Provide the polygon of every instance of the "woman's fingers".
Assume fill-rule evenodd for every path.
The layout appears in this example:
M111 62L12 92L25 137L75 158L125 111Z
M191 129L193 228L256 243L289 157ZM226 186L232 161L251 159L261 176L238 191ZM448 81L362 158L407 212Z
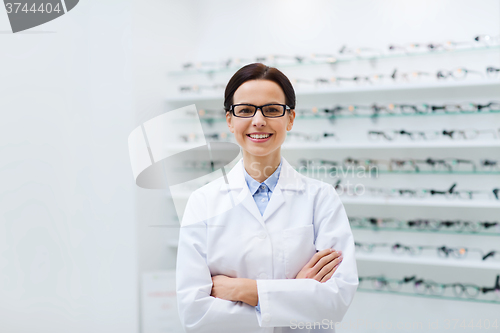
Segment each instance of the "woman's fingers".
M342 256L339 256L333 260L323 267L318 273L315 278L316 280L321 282L327 275L331 273L330 277L336 269L341 262L343 258ZM326 282L329 278L329 277L325 280Z
M337 252L333 252L327 255L320 258L314 266L313 266L308 274L308 277L312 278L317 275L320 270L329 263L341 255L341 251Z
M320 251L313 255L313 256L309 261L304 267L307 268L311 268L323 257L332 253L331 249L326 249L321 251Z
M329 280L332 276L339 266L340 262L333 268L333 269L322 278L319 282L323 283Z
M322 278L332 270L335 263L327 267L326 270L321 272L321 276L317 276L320 271L327 265L337 258L342 255L342 251L336 251L333 249L326 249L316 253L309 261L299 272L295 278L297 279L308 278L315 279L319 281Z

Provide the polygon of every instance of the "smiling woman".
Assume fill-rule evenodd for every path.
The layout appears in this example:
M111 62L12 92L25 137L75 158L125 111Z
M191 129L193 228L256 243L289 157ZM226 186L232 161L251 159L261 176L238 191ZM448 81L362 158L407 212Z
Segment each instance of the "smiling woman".
M228 174L194 191L187 202L180 232L177 262L177 299L181 322L187 332L270 332L269 327L281 332L297 332L292 323L299 321L318 322L339 322L350 305L358 284L353 238L345 210L334 188L329 184L300 175L281 155L281 147L295 120L295 94L289 79L277 69L258 63L246 65L235 73L226 87L224 103L227 125L241 148L243 157ZM333 326L323 331L334 332Z

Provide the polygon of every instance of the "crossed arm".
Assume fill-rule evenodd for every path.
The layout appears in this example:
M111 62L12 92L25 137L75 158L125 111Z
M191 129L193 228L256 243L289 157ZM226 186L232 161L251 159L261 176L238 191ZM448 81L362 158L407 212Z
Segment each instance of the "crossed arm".
M256 280L245 278L233 278L223 275L214 275L212 279L213 286L211 292L211 296L230 301L240 301L253 306L257 306L258 302L258 292ZM316 253L297 275L294 279L304 279L306 278L313 279L322 283L328 281L336 270L343 258L341 251L336 251L333 249L326 249Z

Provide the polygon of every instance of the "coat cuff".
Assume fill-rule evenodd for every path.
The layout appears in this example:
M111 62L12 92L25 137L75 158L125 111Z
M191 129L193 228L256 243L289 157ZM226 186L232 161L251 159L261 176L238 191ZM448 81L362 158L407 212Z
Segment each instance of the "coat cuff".
M271 315L269 312L268 286L266 283L267 280L261 280L257 279L256 282L257 282L258 300L259 311L257 313L257 317L260 327L271 327Z

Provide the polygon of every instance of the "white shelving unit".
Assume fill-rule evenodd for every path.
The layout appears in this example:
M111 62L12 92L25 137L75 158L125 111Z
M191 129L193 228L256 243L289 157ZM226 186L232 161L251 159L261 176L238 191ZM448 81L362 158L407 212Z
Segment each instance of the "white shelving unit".
M297 98L313 95L314 96L323 95L334 96L340 94L345 94L373 92L391 92L407 90L424 90L443 89L470 88L496 88L500 89L500 80L496 79L483 79L481 80L474 80L452 81L448 80L442 81L409 83L379 84L375 84L371 85L367 84L355 86L338 85L332 84L328 86L312 88L304 88L295 90ZM216 93L185 93L174 96L167 97L167 102L190 102L222 101L223 91L219 91Z
M347 197L340 197L344 205L379 205L408 206L418 206L423 208L431 206L433 207L452 208L456 207L479 208L496 208L500 209L500 202L497 200L484 201L466 200L449 200L413 199L403 199L381 198Z
M487 269L496 271L500 270L500 263L492 261L492 262L479 260L447 258L439 258L427 256L420 256L380 254L372 253L367 254L365 253L356 253L356 260L363 261L374 261L390 263L400 263L420 265L440 266L444 266L464 268L472 268Z
M406 148L422 149L445 148L500 148L500 139L487 141L483 140L451 140L411 142L368 142L364 143L360 142L352 142L324 143L320 142L316 143L292 142L285 142L282 146L282 150L324 150L347 149L385 149ZM173 151L183 151L199 147L200 143L180 143L178 144L172 144L169 148Z

